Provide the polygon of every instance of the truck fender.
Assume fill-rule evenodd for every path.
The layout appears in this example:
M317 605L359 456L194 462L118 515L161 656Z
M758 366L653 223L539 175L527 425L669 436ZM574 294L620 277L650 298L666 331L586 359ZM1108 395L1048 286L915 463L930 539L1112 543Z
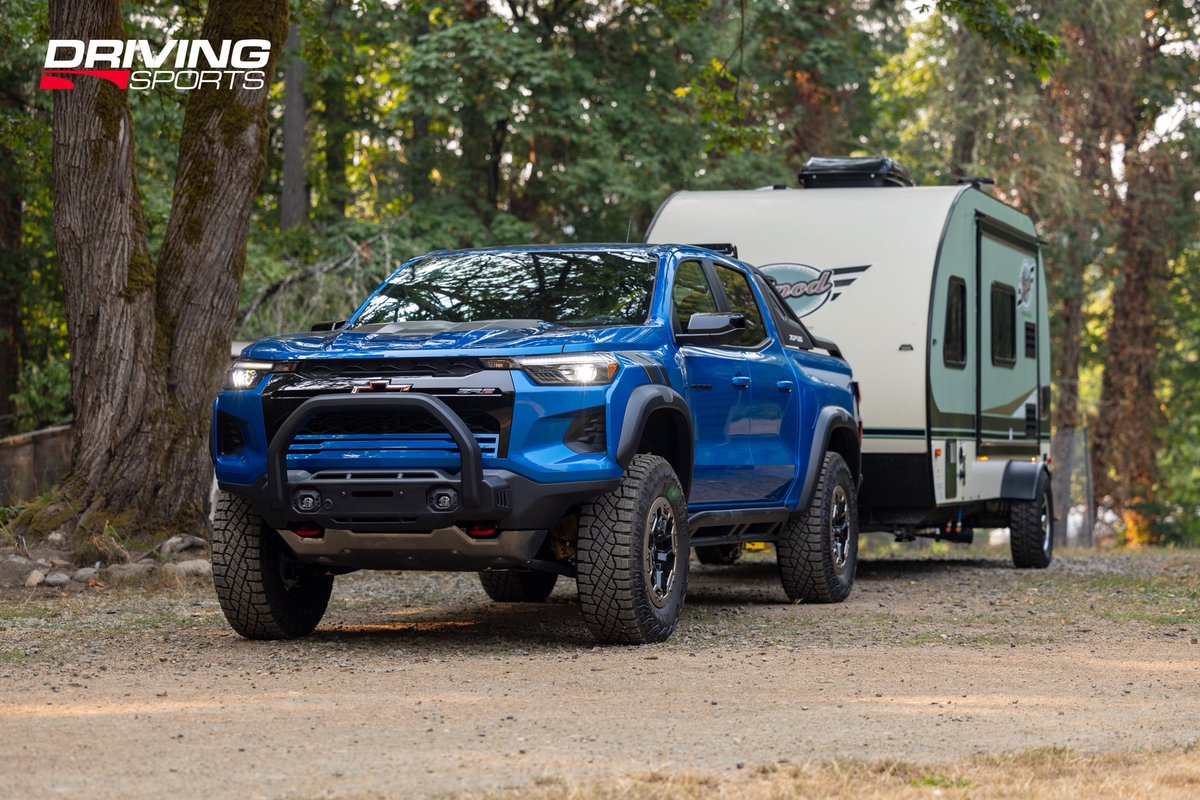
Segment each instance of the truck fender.
M670 409L677 420L681 452L678 459L677 474L686 494L690 489L694 456L694 437L691 413L684 398L669 386L651 384L638 386L631 394L626 408L616 452L616 461L623 467L627 468L636 454L638 446L642 439L647 421L652 413L660 409Z
M1040 462L1020 461L1009 461L1006 465L1003 475L1000 493L1000 499L1017 500L1037 500L1039 478L1043 471L1049 473L1044 463Z
M842 407L830 406L821 410L815 424L815 429L804 478L803 487L796 510L803 511L809 507L819 479L824 457L832 435L836 429L844 428L850 431L857 441L859 434L858 422L851 413ZM858 463L848 464L857 485L861 477L861 454Z

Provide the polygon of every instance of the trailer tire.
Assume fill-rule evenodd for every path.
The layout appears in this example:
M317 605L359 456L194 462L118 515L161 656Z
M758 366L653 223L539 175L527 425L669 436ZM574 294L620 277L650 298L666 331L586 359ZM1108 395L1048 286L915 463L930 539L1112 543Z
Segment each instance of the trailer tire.
M664 641L675 631L684 603L688 579L689 549L686 500L679 479L667 460L658 456L639 453L632 459L618 488L581 506L577 547L577 583L581 613L588 628L601 643L638 644Z
M498 571L481 571L478 576L485 592L493 601L507 603L529 602L534 603L545 601L554 589L558 577L557 573L531 570L502 570Z
M854 479L843 457L835 452L826 452L816 488L808 509L792 518L786 525L776 546L780 577L786 594L792 602L833 603L844 601L852 591L857 562L859 523Z
M1048 473L1043 469L1039 475L1034 500L1015 500L1010 502L1009 518L1010 544L1014 566L1019 569L1044 569L1052 562L1054 530L1053 501Z
M700 546L695 548L696 557L701 564L710 565L732 565L738 561L745 549L745 544L728 544L726 545L718 545Z
M222 610L231 627L240 635L248 639L265 640L298 638L311 633L319 623L327 607L334 580L332 575L320 573L296 559L277 532L265 526L252 504L240 495L223 492L218 497L214 515L212 543L212 564L215 589Z

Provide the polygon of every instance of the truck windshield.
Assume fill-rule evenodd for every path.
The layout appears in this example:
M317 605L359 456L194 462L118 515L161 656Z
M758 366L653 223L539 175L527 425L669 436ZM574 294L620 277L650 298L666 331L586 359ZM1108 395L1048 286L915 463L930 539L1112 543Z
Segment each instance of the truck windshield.
M453 254L425 259L399 272L362 308L354 327L402 323L474 323L499 320L515 320L581 327L642 324L647 320L657 263L656 257L643 251L520 251Z

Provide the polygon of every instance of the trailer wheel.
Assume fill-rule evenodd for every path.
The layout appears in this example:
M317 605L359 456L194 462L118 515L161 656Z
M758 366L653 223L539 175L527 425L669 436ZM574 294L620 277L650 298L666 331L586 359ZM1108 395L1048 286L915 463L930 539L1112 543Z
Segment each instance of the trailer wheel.
M726 545L718 545L700 546L695 548L696 557L701 564L710 565L732 565L738 561L745 549L745 544L728 544Z
M1054 531L1053 501L1048 473L1044 469L1039 475L1034 499L1026 501L1011 501L1009 518L1010 544L1014 566L1019 569L1040 569L1048 567L1052 560Z
M834 452L826 452L813 499L808 509L795 517L786 525L776 546L779 571L785 593L793 602L834 603L844 601L851 592L856 570L859 526L857 503L853 477L842 456Z
M480 571L479 576L483 589L493 601L506 603L525 602L544 602L553 590L558 577L556 573L530 570L503 570L501 571Z
M242 636L249 639L285 639L302 637L312 632L320 621L327 607L334 580L333 576L320 573L296 559L277 532L265 526L251 503L239 495L221 492L215 509L212 542L212 561L214 582L219 603L231 627Z
M577 584L582 617L594 636L603 643L639 644L664 641L675 631L684 603L688 578L689 544L686 501L678 478L666 459L648 454L635 455L617 489L582 505L580 509L577 550Z

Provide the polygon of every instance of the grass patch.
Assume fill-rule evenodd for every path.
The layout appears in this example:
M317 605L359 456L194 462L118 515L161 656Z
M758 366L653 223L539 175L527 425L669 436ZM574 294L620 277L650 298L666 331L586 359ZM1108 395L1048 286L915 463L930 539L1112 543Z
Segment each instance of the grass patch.
M839 761L800 766L775 765L733 774L659 773L620 777L592 783L574 783L550 777L526 786L497 792L456 794L451 797L481 800L688 800L695 798L744 798L748 800L783 800L787 798L979 798L1043 798L1084 797L1104 800L1133 797L1190 798L1200 795L1200 758L1191 747L1161 752L1085 755L1062 749L1044 749L1009 755L981 756L938 765L922 765L899 761Z

